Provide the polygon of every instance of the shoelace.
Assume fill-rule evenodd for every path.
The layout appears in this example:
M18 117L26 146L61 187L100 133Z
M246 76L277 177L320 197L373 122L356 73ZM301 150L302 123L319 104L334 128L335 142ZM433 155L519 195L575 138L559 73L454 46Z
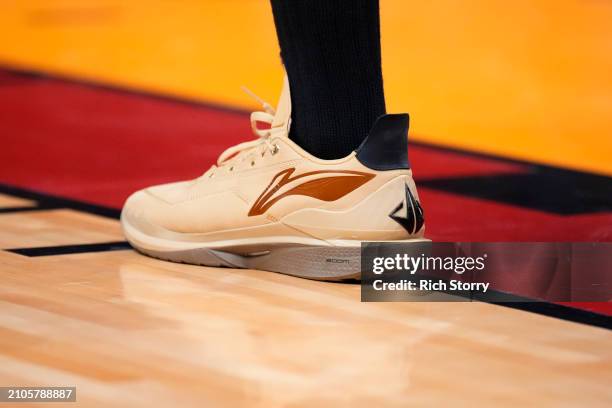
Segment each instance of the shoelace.
M264 148L261 152L262 157L268 149L274 155L279 148L270 142L271 129L260 129L257 123L264 123L271 125L274 119L275 111L273 107L243 85L242 90L262 105L264 111L258 111L252 112L250 116L251 128L258 139L252 141L244 142L226 149L219 157L216 164L211 169L210 177L214 174L214 169L227 164L233 159L237 158L242 152L249 150L253 150L258 147L263 146Z

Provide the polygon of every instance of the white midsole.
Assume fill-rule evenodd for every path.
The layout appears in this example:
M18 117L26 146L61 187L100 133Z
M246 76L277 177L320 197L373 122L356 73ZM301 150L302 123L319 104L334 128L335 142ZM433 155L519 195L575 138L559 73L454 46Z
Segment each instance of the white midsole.
M125 235L129 242L137 248L147 250L164 252L206 248L223 250L229 248L271 245L269 246L288 245L321 246L352 247L360 247L362 242L367 241L355 240L323 240L314 238L294 236L280 236L258 237L207 242L180 241L167 239L153 236L146 234L133 226L122 216L121 223ZM431 240L424 238L413 238L413 239L389 241L394 243L409 242L426 242Z

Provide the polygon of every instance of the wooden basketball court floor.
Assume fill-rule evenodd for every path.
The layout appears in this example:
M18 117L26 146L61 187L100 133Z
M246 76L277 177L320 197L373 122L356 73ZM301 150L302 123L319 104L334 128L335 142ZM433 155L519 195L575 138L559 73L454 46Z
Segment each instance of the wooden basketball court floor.
M250 137L245 101L236 97L240 81L260 83L266 99L273 101L280 73L271 18L266 2L185 2L178 7L162 2L62 2L26 1L2 6L0 33L13 40L0 44L0 239L0 385L76 386L78 402L67 406L433 406L610 406L612 400L611 303L517 303L503 306L483 303L360 303L359 285L310 281L267 272L199 267L162 262L134 253L125 242L116 218L127 193L147 185L195 176L207 168L224 148ZM382 0L383 50L387 95L393 110L410 109L415 123L410 153L427 215L428 235L435 240L486 241L612 241L612 217L610 115L612 89L602 79L610 66L607 19L612 12L607 2L525 2L509 8L502 2L473 2L462 8L456 2L436 1L428 5ZM524 28L519 35L504 31L519 16ZM570 22L575 29L570 44L558 28ZM460 59L453 49L467 50Z

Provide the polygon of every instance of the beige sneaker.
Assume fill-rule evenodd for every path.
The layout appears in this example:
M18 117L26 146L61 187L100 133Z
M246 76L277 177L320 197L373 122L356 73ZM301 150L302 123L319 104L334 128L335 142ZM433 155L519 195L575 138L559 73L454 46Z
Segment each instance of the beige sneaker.
M288 138L291 113L289 85L286 77L276 113L269 105L264 103L265 112L254 112L250 117L257 140L240 144L225 151L208 171L195 180L155 186L134 193L127 201L122 211L121 222L127 239L139 252L166 260L213 266L260 269L315 279L337 279L356 278L360 277L360 245L362 241L422 241L424 229L423 213L408 162L407 151L408 114L384 115L379 118L360 147L345 158L334 160L321 160L303 150ZM259 122L271 124L269 129L257 128Z

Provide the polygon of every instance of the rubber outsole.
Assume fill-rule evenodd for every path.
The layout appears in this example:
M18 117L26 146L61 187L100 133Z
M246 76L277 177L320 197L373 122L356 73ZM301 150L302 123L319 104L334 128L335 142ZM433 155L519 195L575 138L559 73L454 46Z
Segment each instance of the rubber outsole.
M174 251L161 251L142 248L136 246L132 243L136 250L146 255L162 260L213 267L222 267L246 269L254 269L281 273L304 278L319 280L333 281L353 279L359 279L361 274L360 247L316 247L308 246L278 247L268 251L264 254L250 255L224 251L217 249L203 248Z

